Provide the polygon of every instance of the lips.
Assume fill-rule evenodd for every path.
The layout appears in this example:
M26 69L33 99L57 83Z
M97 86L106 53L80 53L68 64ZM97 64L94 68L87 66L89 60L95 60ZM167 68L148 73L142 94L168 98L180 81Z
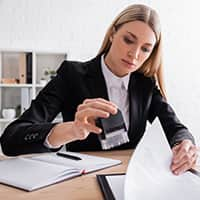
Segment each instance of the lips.
M132 62L130 62L126 60L122 59L123 62L129 65L137 67L136 66L136 64Z

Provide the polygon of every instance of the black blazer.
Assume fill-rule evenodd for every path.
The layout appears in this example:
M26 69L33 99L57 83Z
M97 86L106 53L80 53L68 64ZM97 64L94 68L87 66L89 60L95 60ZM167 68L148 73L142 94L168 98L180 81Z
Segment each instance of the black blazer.
M32 101L30 108L23 113L20 117L6 128L1 138L2 149L5 154L10 155L15 155L29 153L55 151L59 149L52 150L45 147L43 143L47 135L55 124L52 121L60 111L63 117L63 121L70 121L74 120L74 116L78 105L82 103L84 99L100 97L108 99L108 95L105 80L102 73L101 68L100 56L97 57L87 62L80 62L64 61L57 72L57 76L47 84L43 90L39 94L36 99ZM160 92L156 86L154 78L148 78L139 72L135 72L130 75L129 89L128 87L130 106L130 122L128 134L129 136L130 142L114 149L120 149L135 148L143 135L144 134L147 120L148 120L152 123L155 118L158 117L160 121L169 142L171 146L184 139L190 139L194 142L193 138L185 126L181 124L170 106L161 95ZM102 150L96 134L90 134L85 140L77 141L67 144L67 149L72 151L93 150Z

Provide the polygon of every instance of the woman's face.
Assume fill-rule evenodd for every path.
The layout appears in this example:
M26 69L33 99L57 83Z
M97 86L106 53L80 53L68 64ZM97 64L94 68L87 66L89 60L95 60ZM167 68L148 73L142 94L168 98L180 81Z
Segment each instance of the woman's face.
M105 58L105 62L111 71L116 75L120 77L127 75L127 74L135 71L141 67L141 66L148 58L150 56L156 42L156 38L154 33L152 29L146 24L140 21L134 21L123 24L110 38L111 42L111 46Z

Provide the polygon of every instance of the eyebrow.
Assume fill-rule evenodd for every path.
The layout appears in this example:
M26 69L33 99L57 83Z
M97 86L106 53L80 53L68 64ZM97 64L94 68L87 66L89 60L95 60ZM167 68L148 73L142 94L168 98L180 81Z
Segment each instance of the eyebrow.
M132 33L128 31L126 32L129 33L134 39L138 40L137 36ZM145 45L154 46L150 43L145 43Z

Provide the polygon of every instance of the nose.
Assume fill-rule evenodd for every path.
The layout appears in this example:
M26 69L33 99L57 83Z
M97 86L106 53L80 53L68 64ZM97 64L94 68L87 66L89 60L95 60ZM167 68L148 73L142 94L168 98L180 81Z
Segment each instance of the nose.
M128 56L134 59L138 59L139 57L140 52L140 48L138 47L139 48L129 49L128 54Z

